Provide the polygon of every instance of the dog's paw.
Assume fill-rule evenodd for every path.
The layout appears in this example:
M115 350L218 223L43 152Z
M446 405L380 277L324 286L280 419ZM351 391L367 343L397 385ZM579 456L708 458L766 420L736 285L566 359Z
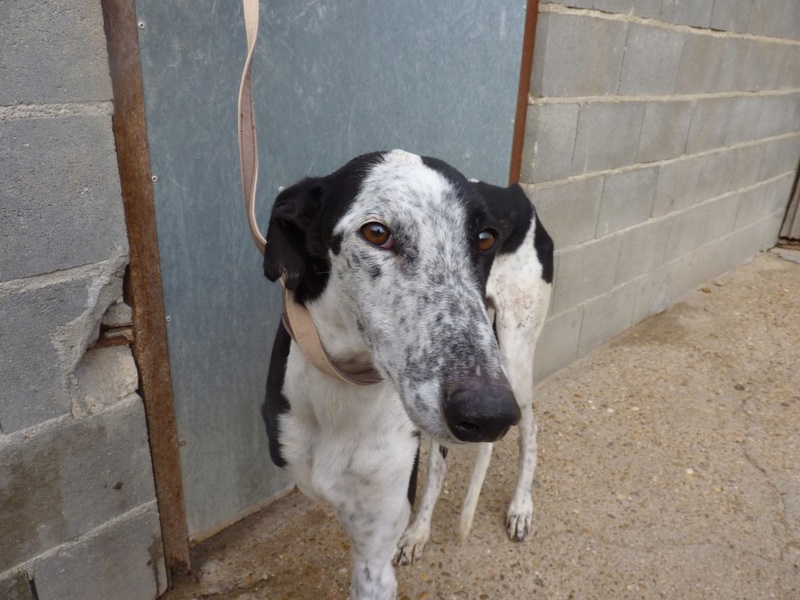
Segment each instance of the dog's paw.
M392 562L397 566L409 565L421 558L424 548L429 539L430 531L414 531L410 528L403 535L398 543L398 548Z
M532 521L533 507L531 498L528 496L522 500L516 499L512 501L507 514L507 531L509 538L513 541L522 541L530 534L532 527Z

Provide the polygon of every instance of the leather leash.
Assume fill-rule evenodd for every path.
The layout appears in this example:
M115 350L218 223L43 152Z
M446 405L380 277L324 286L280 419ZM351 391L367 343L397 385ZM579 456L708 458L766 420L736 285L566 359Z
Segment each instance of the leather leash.
M241 81L238 100L238 118L240 158L244 205L250 234L259 252L264 255L267 243L257 224L255 205L258 170L258 154L252 90L252 64L258 31L259 9L259 0L243 0L243 11L247 41L247 54ZM293 292L286 288L283 276L280 281L283 291L283 324L308 360L320 371L339 380L359 386L371 385L382 381L380 374L369 364L360 369L349 370L333 362L322 345L314 321L307 309L296 301Z

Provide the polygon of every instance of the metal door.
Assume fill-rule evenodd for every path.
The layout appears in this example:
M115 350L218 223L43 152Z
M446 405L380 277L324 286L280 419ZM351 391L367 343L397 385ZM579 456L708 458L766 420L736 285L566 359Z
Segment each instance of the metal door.
M146 113L173 384L189 533L199 540L230 524L288 485L286 478L269 463L265 432L259 412L264 393L269 350L279 314L279 290L262 277L260 257L248 236L242 208L238 161L236 99L246 45L240 3L233 0L136 0ZM261 0L259 45L253 68L261 162L258 213L264 226L276 191L306 175L326 174L358 154L378 149L400 148L442 158L472 177L503 183L508 177L525 13L525 2L506 0L309 1Z

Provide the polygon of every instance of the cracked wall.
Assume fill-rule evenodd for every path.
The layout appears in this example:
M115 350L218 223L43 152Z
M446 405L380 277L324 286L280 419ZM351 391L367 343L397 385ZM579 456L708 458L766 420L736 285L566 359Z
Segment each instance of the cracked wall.
M167 588L143 404L137 393L138 373L128 344L96 344L102 323L129 314L121 300L128 249L111 120L113 107L100 3L0 2L0 225L0 541L0 596L17 598L154 599Z

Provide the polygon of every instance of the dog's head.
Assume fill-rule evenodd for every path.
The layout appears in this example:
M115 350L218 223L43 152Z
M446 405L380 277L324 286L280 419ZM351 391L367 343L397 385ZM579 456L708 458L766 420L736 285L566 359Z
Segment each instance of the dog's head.
M408 415L416 425L441 441L495 441L520 419L520 411L502 367L494 332L485 310L486 285L495 256L520 244L532 220L533 208L519 188L503 189L468 182L459 172L441 161L398 151L362 155L327 177L306 179L280 193L275 201L269 226L264 266L266 276L273 281L284 274L285 284L308 309L351 328L357 343L350 350L367 352L378 371L396 386ZM492 199L493 190L501 193Z

